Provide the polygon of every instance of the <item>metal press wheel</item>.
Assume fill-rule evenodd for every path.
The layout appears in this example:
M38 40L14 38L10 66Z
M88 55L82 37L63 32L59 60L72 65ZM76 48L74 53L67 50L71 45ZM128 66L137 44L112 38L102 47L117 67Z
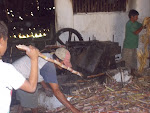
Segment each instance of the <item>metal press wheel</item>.
M80 33L76 30L72 28L64 28L62 29L61 29L57 32L55 36L56 42L58 45L64 45L67 43L65 42L78 41L83 41L83 38Z

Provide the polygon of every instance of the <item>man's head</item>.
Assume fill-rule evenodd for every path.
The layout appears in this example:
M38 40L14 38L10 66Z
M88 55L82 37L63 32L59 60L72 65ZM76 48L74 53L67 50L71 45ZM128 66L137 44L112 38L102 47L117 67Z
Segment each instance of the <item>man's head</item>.
M130 10L128 15L131 20L136 21L137 21L139 13L137 13L139 12L133 9L131 10Z
M7 44L8 34L8 29L4 22L2 21L0 21L0 57L3 56L7 48Z
M54 54L55 56L56 54L56 58L57 56L59 60L60 59L64 64L65 65L68 67L72 67L71 62L70 64L70 60L71 56L70 53L67 49L63 48L60 48L56 49L56 50Z

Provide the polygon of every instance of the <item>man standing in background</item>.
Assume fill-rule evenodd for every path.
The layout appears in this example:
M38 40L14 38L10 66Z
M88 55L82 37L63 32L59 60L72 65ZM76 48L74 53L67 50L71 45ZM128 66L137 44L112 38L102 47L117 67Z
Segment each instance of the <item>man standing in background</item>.
M122 56L122 60L126 61L125 62L125 65L127 68L129 72L130 73L134 75L134 74L137 69L137 51L139 38L139 34L142 30L143 28L142 24L137 21L138 20L138 16L139 14L136 10L132 9L131 11L130 9L128 16L129 16L129 20L126 24L125 33L125 37L123 45Z

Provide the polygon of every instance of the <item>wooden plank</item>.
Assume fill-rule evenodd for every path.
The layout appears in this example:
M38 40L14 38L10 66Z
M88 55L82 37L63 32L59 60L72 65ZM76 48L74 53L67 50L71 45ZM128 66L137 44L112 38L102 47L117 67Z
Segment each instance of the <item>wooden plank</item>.
M94 11L99 12L98 8L99 10L99 7L98 0L95 0L95 6L96 10Z
M77 13L78 12L77 7L77 5L78 1L76 4L75 0L74 0L75 8L75 12Z
M106 0L106 12L109 12L109 0Z
M90 0L91 7L91 11L89 12L93 12L93 0Z
M85 13L89 12L88 11L88 4L87 0L85 0Z
M97 4L96 6L96 0L93 0L93 11L96 12L96 8Z
M126 7L128 0L124 0L124 10L122 11L126 11Z
M85 9L85 0L82 0L82 12L83 12L87 11Z
M87 1L88 9L87 11L90 12L90 8L91 4L90 6L90 0L87 0L88 2Z
M73 12L74 14L74 0L72 0L72 4Z
M127 0L123 0L123 10L121 11L126 11L126 6Z
M112 1L108 0L73 0L73 9L75 13L80 12L80 13L95 12L106 12L121 11L125 11L126 9L126 4L127 0L110 0Z
M103 9L103 0L101 0L100 6L100 10L102 13Z
M77 12L81 12L80 4L80 0L78 0L77 4L77 8L76 6L77 9Z
M88 4L87 0L85 0L85 13L89 12L88 11L88 5L87 2Z
M94 9L96 13L97 11L97 0L94 0Z
M121 11L122 7L121 8L122 4L121 6L121 0L118 0L118 10Z
M117 8L118 6L117 1L119 0L115 0L115 10L113 11L117 11L118 9Z
M91 1L92 7L92 12L95 12L94 1L94 0Z
M113 0L112 7L112 11L114 11L115 7L115 0Z
M100 4L101 0L97 0L97 12L101 11L100 10Z
M78 0L74 0L75 8L75 12L77 13L78 12L77 9L78 4Z

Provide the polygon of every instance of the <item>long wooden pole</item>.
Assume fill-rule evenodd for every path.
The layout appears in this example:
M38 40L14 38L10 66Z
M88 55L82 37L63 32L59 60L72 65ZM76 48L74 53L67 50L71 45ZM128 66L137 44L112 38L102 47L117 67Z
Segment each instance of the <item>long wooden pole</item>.
M61 67L73 73L82 77L83 77L83 74L79 72L72 69L73 68L68 67L57 61L53 59L49 58L41 53L39 51L39 57L43 58L43 59L56 64ZM21 50L30 51L30 48L28 46L24 45L17 45L16 47Z

